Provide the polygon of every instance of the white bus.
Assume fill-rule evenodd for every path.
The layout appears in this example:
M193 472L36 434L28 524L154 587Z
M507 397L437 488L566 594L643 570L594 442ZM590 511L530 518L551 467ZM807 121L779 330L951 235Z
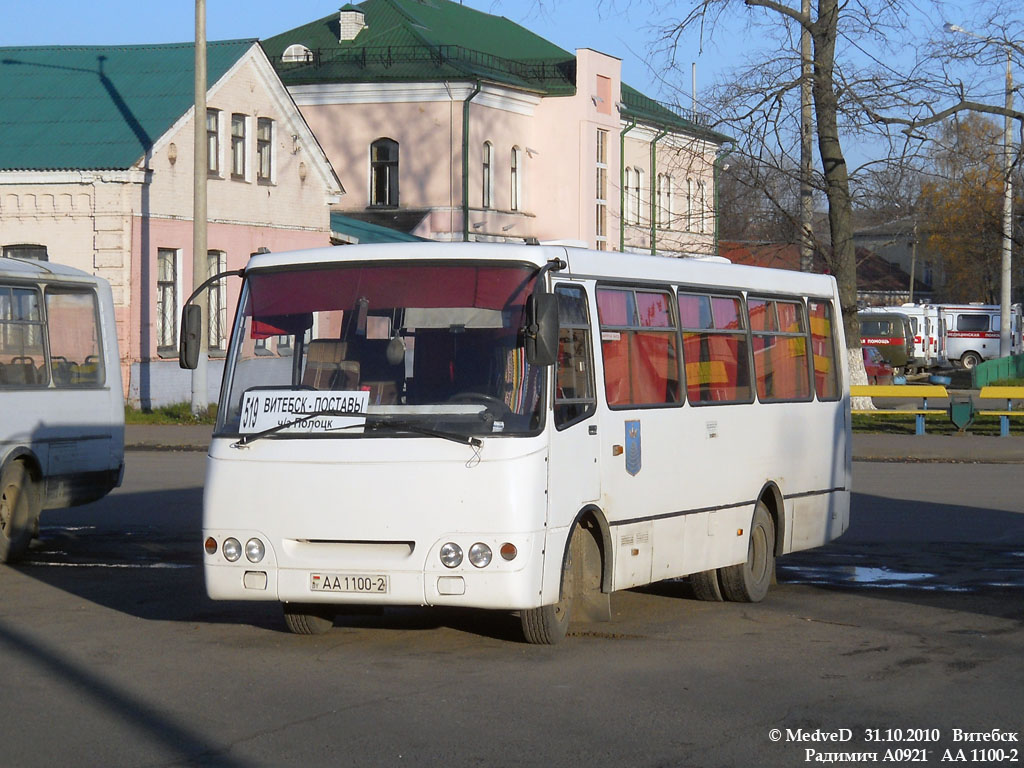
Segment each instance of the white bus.
M518 611L528 642L558 643L572 618L608 619L610 592L687 574L701 599L760 601L773 578L775 556L824 544L847 530L851 479L849 395L836 284L829 276L562 247L483 244L404 244L340 247L254 256L246 268L207 466L203 519L205 582L211 599L280 601L288 628L297 633L326 632L338 613L355 604L453 606ZM199 328L193 307L185 307L182 360L194 359Z
M106 281L72 268L48 262L0 257L0 489L0 562L12 562L24 554L37 531L41 510L86 503L102 497L121 482L124 465L124 405L111 289Z

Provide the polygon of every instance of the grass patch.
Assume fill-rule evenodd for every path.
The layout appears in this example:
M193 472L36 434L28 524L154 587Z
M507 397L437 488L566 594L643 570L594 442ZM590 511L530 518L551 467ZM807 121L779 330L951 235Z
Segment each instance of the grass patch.
M1009 378L1005 379L1001 379L991 382L988 386L1024 386L1024 378Z
M186 402L149 409L139 409L129 406L125 406L125 424L142 425L213 425L216 419L217 405L210 405L205 416L195 417L191 411L191 404Z
M906 434L915 435L916 419L914 415L904 414L887 414L881 409L877 414L852 414L852 428L854 433ZM950 435L956 434L958 430L949 420L944 411L936 409L935 414L926 416L926 434ZM1000 419L995 416L977 416L974 421L965 431L971 434L986 436L1000 436ZM1024 435L1024 418L1010 417L1010 435Z

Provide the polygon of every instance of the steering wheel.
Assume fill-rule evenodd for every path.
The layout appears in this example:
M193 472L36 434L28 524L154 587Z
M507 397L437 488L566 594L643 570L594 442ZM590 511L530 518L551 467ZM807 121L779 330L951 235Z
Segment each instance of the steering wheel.
M509 406L502 400L494 396L482 393L471 391L466 391L451 396L448 400L449 403L460 403L483 404L487 413L495 420L500 420L511 413Z

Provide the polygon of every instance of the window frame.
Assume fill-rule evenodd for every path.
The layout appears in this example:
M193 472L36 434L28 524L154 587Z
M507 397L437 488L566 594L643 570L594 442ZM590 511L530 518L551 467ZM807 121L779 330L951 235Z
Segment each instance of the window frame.
M748 332L750 339L750 353L752 358L753 390L758 402L766 404L812 402L816 394L814 379L811 341L808 310L806 297L772 293L748 292L746 296ZM807 390L807 396L798 398L782 397L768 397L762 398L758 389L758 374L755 344L757 337L768 337L789 339L798 338L803 339L805 348L804 353ZM768 331L755 331L750 318L750 300L773 302L783 302L797 305L803 313L803 331L799 333L788 333L780 330ZM778 324L777 309L776 310L776 326Z
M248 179L247 169L248 149L247 145L248 137L248 116L243 113L231 113L230 133L231 179L244 181ZM240 132L236 134L236 126L240 126Z
M553 389L552 397L553 409L553 421L556 431L561 431L593 417L597 412L597 386L595 370L594 337L590 311L590 303L585 284L570 282L558 282L553 287L553 292L556 296L560 288L577 292L582 296L583 308L586 319L586 324L567 322L559 316L559 339L564 328L573 331L583 330L586 334L585 338L588 386L591 393L589 397L577 398L567 398L559 397L558 375L561 361L557 360L551 377ZM579 415L563 421L559 420L559 405L581 405L586 406Z
M97 364L99 371L99 375L96 381L85 384L61 384L51 376L53 388L78 390L89 389L102 389L107 387L107 380L111 373L107 368L100 312L100 301L95 289L83 286L54 284L44 286L45 344L48 367L52 372L53 358L51 340L51 313L49 303L49 297L54 294L90 296L92 305L92 316L97 348ZM87 364L88 357L82 360L82 365Z
M841 362L838 358L838 334L841 330L841 323L837 323L835 308L832 297L805 296L807 306L808 332L810 340L812 387L815 399L820 402L835 402L841 399L843 395L842 379L840 375L841 369ZM814 335L811 326L812 315L811 308L812 303L820 304L828 309L831 334L828 342L830 346L834 371L835 397L823 397L819 395L817 388L814 361L815 356L814 347ZM838 314L841 320L841 313Z
M209 353L221 356L226 353L228 341L227 322L227 285L226 278L222 278L207 287L207 342ZM225 251L210 248L207 252L207 278L226 271L227 256ZM216 304L216 325L214 321L215 315L214 305Z
M756 384L753 360L753 346L746 301L746 292L742 289L731 289L719 286L683 285L675 285L676 301L676 311L679 312L679 299L681 295L691 295L706 296L710 299L719 299L738 300L738 317L743 323L742 330L734 330L714 328L708 329L693 329L683 327L681 313L679 318L680 348L680 357L683 363L683 389L688 404L693 407L709 407L727 405L746 405L754 403L756 399ZM687 362L684 333L704 333L716 336L743 336L746 347L746 362L748 377L747 386L748 394L746 398L723 400L704 399L696 400L689 397L688 380L685 375Z
M510 161L510 211L520 211L522 204L522 149L517 145L512 147Z
M177 357L178 329L178 308L181 262L181 249L158 247L156 269L156 294L154 305L156 312L156 346L158 357ZM173 259L171 267L171 276L169 280L161 280L161 257L165 255L170 255ZM165 292L169 292L172 307L169 315L167 314ZM171 325L168 333L166 326L168 317ZM163 341L170 339L170 343L164 345Z
M598 324L597 329L600 336L602 353L601 358L602 380L605 405L612 411L674 408L681 407L686 401L682 364L681 339L675 286L661 283L628 283L598 280L595 285L595 298L598 308ZM636 403L614 404L609 402L608 395L606 359L604 349L605 331L612 333L662 333L674 339L676 352L675 357L676 378L677 386L676 399L657 403ZM605 290L629 292L633 293L633 305L636 312L637 325L605 325L600 316L600 292ZM668 310L670 326L664 327L640 325L638 303L636 299L637 293L661 294L668 296ZM632 391L632 371L630 370L630 387Z
M481 207L486 210L494 208L493 189L493 176L492 172L493 160L493 144L489 140L483 142L482 146L481 163L482 182L481 195Z
M40 390L48 388L51 380L49 358L44 292L39 284L15 281L0 283L0 291L9 292L11 299L10 304L12 309L17 303L14 297L14 291L31 291L35 296L36 319L24 319L12 317L8 318L0 317L0 339L8 334L8 329L21 329L21 333L31 336L33 327L38 335L39 352L43 369L43 381L37 381L12 383L0 383L0 390ZM12 356L11 364L16 366L15 360L22 356ZM25 343L20 351L25 352Z
M371 142L369 149L369 184L368 207L377 208L398 208L400 204L400 146L399 142L389 137L381 137ZM387 149L388 159L380 160L374 158L374 152L376 148ZM377 200L378 181L383 173L383 183L384 201Z
M220 137L221 133L221 109L208 108L206 129L207 137L207 162L208 176L214 178L222 178L220 153L221 143ZM214 123L211 129L211 118Z
M272 184L276 182L275 154L274 150L276 130L276 121L268 117L257 117L256 124L256 173L257 183L264 184ZM261 138L261 130L264 126L268 128L268 134L266 138Z

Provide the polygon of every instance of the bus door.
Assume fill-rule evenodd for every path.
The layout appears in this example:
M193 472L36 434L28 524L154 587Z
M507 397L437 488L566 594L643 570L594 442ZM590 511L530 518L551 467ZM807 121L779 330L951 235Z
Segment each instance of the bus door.
M571 523L580 509L589 503L598 501L601 495L600 470L598 457L599 439L597 432L595 385L593 365L593 341L586 292L581 284L561 283L555 286L560 320L558 356L554 369L554 408L548 467L549 529L558 529Z

